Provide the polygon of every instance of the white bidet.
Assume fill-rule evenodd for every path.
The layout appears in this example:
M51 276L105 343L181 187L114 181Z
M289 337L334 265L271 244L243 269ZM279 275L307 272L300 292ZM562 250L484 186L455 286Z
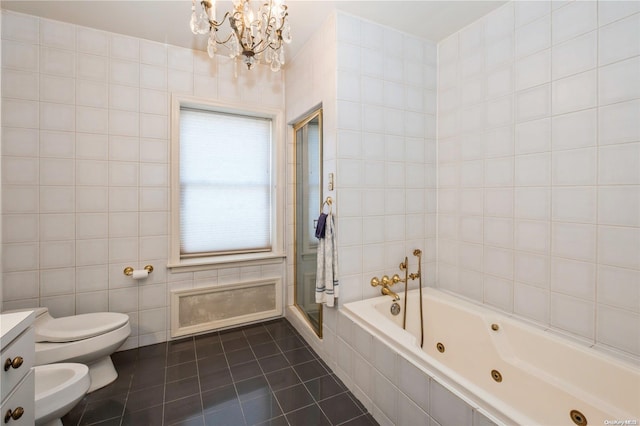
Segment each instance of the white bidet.
M90 385L89 368L85 365L77 363L60 363L34 367L35 379L35 425L40 426L63 426L60 418L70 411L83 397L87 392Z

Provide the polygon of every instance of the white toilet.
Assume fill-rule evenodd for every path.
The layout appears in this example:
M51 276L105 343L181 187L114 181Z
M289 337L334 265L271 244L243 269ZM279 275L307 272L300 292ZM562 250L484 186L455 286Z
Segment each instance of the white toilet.
M83 397L87 392L90 386L89 368L85 365L77 363L61 363L34 367L35 379L35 426L63 426L60 418L70 411Z
M120 313L102 312L55 318L50 315L47 308L40 307L33 309L37 315L34 323L35 337L35 365L43 365L64 362L74 362L86 364L89 368L91 383L88 392L92 392L109 384L117 378L117 373L113 365L110 355L119 348L131 333L128 315Z

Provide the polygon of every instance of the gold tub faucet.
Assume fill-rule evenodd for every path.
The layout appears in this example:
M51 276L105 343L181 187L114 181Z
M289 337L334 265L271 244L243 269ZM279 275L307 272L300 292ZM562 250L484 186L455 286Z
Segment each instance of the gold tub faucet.
M394 274L390 279L386 274L380 279L377 277L373 277L370 282L371 286L375 287L378 286L382 286L381 292L383 295L387 295L392 297L394 301L400 300L400 296L396 293L392 291L389 287L399 282L405 281L400 278L398 274Z
M394 302L400 300L400 296L396 293L389 289L389 287L384 287L380 290L383 295L387 295L392 297Z
M400 282L405 283L404 289L405 293L404 302L403 329L406 329L407 301L407 296L409 280L413 280L420 279L420 300L420 321L422 333L421 346L422 347L424 340L424 334L422 328L423 313L422 312L422 284L421 259L422 251L419 249L415 249L412 254L418 258L418 272L409 274L408 267L408 259L406 256L403 262L399 264L399 269L404 272L404 278L401 278L398 274L394 274L390 279L389 276L385 275L380 279L377 277L373 277L370 282L372 287L382 286L381 293L392 297L394 302L400 301L400 296L391 290L390 287ZM399 311L399 309L394 313L393 308L395 307L400 308L395 302L392 306L392 312L395 316Z

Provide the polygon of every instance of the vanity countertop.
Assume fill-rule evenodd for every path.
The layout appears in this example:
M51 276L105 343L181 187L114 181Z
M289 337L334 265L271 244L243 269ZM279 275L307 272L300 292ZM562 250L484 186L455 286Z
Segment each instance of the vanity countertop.
M35 318L35 314L34 311L24 311L12 313L0 314L0 348L4 348L32 324Z

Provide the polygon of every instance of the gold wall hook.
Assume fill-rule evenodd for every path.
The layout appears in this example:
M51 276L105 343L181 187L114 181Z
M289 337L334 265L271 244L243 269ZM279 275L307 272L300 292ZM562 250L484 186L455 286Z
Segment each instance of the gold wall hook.
M327 205L329 209L329 213L332 213L332 205L333 201L331 197L329 195L325 200L321 206L321 212L322 214L324 210L324 206Z

